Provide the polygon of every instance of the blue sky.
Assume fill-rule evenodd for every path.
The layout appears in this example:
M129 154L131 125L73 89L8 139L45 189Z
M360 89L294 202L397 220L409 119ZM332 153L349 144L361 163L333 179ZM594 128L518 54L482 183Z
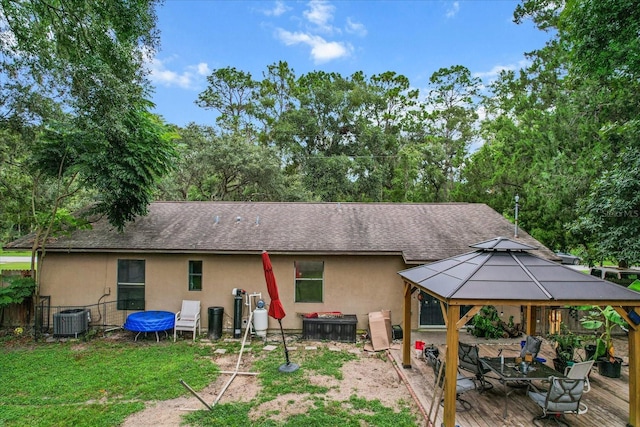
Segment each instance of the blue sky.
M462 65L487 82L494 78L500 69L519 69L525 62L524 53L542 47L551 36L538 30L529 22L519 25L513 24L513 11L519 2L514 0L473 0L461 1L439 0L345 0L335 1L313 0L300 1L232 0L167 0L157 9L161 48L148 64L155 92L152 99L156 106L155 111L169 123L184 126L190 122L213 126L216 112L197 107L194 102L207 85L206 78L214 69L231 67L250 73L255 80L260 80L267 66L282 60L288 62L297 76L316 70L338 73L346 77L358 71L370 76L390 71L406 76L413 87L424 90L432 73L443 67Z

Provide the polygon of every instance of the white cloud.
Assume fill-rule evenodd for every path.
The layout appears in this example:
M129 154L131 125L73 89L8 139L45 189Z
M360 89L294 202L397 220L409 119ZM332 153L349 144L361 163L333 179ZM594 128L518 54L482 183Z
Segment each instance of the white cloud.
M195 66L195 68L196 72L200 75L203 76L207 76L211 71L207 63L200 63Z
M277 1L276 1L273 8L271 9L264 10L263 13L268 16L280 16L290 10L292 9L286 5L283 0L279 0Z
M354 49L351 44L343 40L327 40L327 36L346 33L365 37L368 31L364 25L351 19L347 18L344 28L340 28L333 26L334 15L337 8L326 0L311 0L306 3L306 8L302 13L304 19L301 23L303 28L299 31L292 31L282 28L277 28L274 36L287 46L300 45L307 45L310 49L310 55L315 64L324 63L337 59L350 56Z
M451 18L455 16L459 11L460 7L459 1L454 1L456 2L451 3L449 7L446 12L446 16L447 18Z
M172 58L165 60L161 60L157 58L152 58L147 61L147 66L150 72L150 78L151 82L157 85L161 85L167 87L179 87L185 89L197 89L205 78L211 71L206 63L201 63L194 65L187 66L184 70L176 72L167 68L167 64L171 62Z
M333 19L333 14L336 8L324 0L312 0L308 3L309 9L303 12L304 17L310 22L316 26L318 30L328 33L332 33L335 29L330 23Z
M361 23L355 22L350 19L352 18L347 18L346 29L347 32L352 34L356 34L359 36L363 37L367 35L367 30L365 26Z
M482 79L493 79L497 77L502 71L507 71L514 70L516 67L513 65L495 65L491 70L487 71L477 72L473 73L473 77L478 77Z
M496 65L488 71L481 72L477 72L473 73L473 77L478 77L484 80L494 80L498 77L501 72L506 71L511 71L521 69L527 66L529 62L524 59L515 64L505 65Z
M350 55L352 49L351 45L340 42L331 42L326 40L319 36L297 32L293 33L282 29L278 29L277 36L282 42L289 46L291 45L304 44L312 48L310 53L315 63L322 63Z

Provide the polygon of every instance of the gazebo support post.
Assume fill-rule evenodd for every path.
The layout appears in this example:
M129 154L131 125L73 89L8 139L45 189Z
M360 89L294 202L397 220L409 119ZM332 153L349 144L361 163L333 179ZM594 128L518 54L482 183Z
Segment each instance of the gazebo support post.
M411 363L411 305L412 285L408 282L405 281L403 307L403 323L404 327L402 349L402 362L403 368L408 369L412 368Z
M525 305L525 333L530 336L535 336L536 333L537 307L530 305Z
M635 323L629 323L628 342L629 353L628 357L629 361L629 419L628 426L636 427L640 427L640 382L638 378L640 374L640 331ZM634 311L638 312L640 308L636 307Z
M456 403L457 373L458 363L458 353L459 335L458 322L460 319L460 305L449 305L447 309L446 316L447 335L446 340L447 345L445 359L445 376L443 425L446 427L455 427Z

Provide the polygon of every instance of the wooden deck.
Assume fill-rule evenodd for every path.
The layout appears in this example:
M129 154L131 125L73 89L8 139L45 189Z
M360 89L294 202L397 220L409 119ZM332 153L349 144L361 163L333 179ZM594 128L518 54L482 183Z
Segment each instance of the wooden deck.
M591 391L583 395L582 401L588 405L588 411L581 415L566 415L566 421L573 427L604 427L627 426L629 410L628 367L628 347L626 339L615 339L616 355L624 359L620 378L616 379L601 376L595 367L590 376ZM474 390L464 394L464 398L474 406L468 411L456 413L456 424L463 427L531 426L533 418L543 412L526 394L524 389L514 391L509 397L507 418L503 418L504 402L504 387L498 380L491 380L495 388L480 393ZM432 367L414 353L412 357L412 368L402 370L427 414L432 404L435 387L435 380ZM491 340L479 339L462 332L459 341L479 344L481 357L497 357L501 348L504 355L517 355L520 350L519 339L501 340ZM412 349L414 340L420 340L437 346L440 351L440 358L444 358L445 344L445 334L438 332L412 332ZM552 367L553 351L551 345L546 341L542 346L540 357L547 359L547 364ZM401 367L401 349L393 349L390 353ZM439 407L437 421L432 425L440 427L442 422L443 407ZM543 421L538 425L556 425L554 421ZM422 425L430 425L425 421ZM468 372L461 371L470 376Z

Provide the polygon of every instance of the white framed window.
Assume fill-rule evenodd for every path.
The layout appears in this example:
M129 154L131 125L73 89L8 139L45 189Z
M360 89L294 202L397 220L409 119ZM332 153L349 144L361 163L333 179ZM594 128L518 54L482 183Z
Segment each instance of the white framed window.
M125 259L119 259L117 263L117 309L122 310L145 310L145 260Z
M294 261L295 277L295 302L323 302L324 268L324 262L320 261Z
M189 260L189 268L188 287L189 291L202 291L202 268L203 262L200 260Z

